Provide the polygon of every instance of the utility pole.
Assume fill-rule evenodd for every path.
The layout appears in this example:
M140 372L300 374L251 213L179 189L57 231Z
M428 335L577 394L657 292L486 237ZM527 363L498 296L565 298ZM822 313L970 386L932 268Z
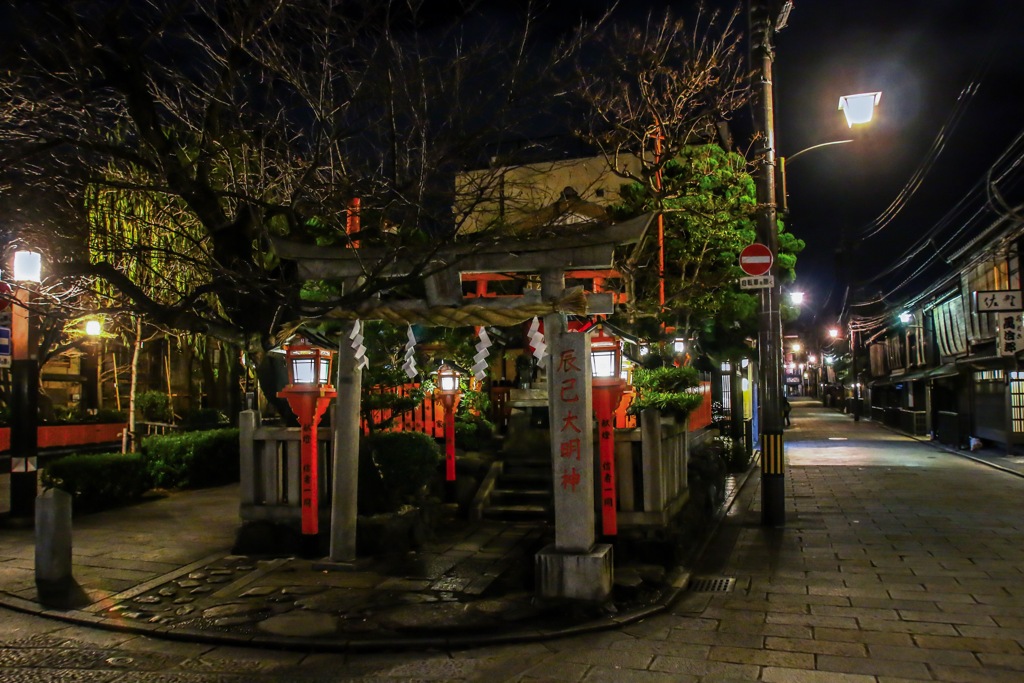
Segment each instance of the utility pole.
M785 525L785 462L784 458L781 371L782 365L781 280L778 276L778 240L775 175L776 167L772 70L774 57L772 39L776 26L776 16L782 21L782 14L769 11L766 0L750 0L749 13L751 64L755 67L754 106L755 133L761 143L756 174L757 214L757 239L771 250L774 262L771 273L774 279L773 287L761 289L758 343L760 372L762 525L777 527ZM787 1L783 6L786 13L791 6Z

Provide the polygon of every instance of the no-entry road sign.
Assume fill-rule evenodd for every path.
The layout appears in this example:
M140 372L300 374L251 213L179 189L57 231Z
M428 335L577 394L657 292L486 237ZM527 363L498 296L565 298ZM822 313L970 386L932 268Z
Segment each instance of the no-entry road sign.
M739 264L742 270L747 274L751 276L759 276L769 273L773 262L773 257L769 247L759 243L754 243L744 248L741 252L739 258Z

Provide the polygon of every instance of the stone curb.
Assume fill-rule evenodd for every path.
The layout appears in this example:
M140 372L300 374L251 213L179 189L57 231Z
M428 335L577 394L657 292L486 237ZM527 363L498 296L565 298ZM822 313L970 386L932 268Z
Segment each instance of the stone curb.
M649 604L633 608L619 614L596 618L581 623L559 628L528 627L510 631L483 633L461 636L401 636L385 638L368 637L341 639L263 635L246 636L184 628L170 628L164 625L133 622L117 622L95 613L101 608L95 602L83 609L62 610L49 608L21 597L0 590L0 606L15 611L72 624L116 632L133 634L180 642L191 642L221 646L257 647L330 653L433 649L466 649L476 647L526 643L611 630L635 623L668 610L687 588L692 573L685 565L679 565L671 571L658 597ZM755 452L751 467L737 479L735 488L716 516L704 541L685 561L691 565L703 554L725 517L732 508L754 473L758 457ZM217 554L142 583L110 598L123 598L142 593L174 576L179 576L223 555Z

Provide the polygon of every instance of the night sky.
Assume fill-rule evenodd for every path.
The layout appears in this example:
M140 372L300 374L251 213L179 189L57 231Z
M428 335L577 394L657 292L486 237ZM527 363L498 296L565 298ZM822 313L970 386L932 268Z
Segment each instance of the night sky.
M943 256L965 242L992 219L969 225L965 217L984 205L983 182L986 172L1024 129L1024 114L1019 102L1024 91L1024 3L1019 0L795 0L787 25L776 37L775 102L777 155L789 156L818 143L853 138L856 142L810 151L788 166L789 228L808 244L797 263L797 283L786 288L805 291L806 299L797 327L826 327L840 315L877 313L879 308L849 307L885 294L883 307L894 308L951 269L931 248L909 258L905 252L930 235ZM837 106L840 95L881 90L883 94L875 123L850 130ZM619 20L636 21L669 5L676 14L687 15L697 3L661 0L632 0L618 4ZM581 14L594 18L601 0L563 0L551 4L551 20L568 23ZM733 125L741 151L749 142L741 134L751 129L751 111L736 112ZM881 229L876 222L916 177L916 186ZM1024 169L1000 187L1024 203ZM707 4L729 11L737 3L721 0ZM933 261L911 278L929 254Z
M977 233L977 226L964 227L967 212L950 213L960 200L971 195L981 205L978 182L1024 128L1019 102L1024 91L1024 42L1020 34L1023 3L1015 1L926 0L922 1L797 0L787 27L777 36L776 85L776 121L778 152L787 156L816 143L852 137L856 142L812 151L788 167L790 228L809 245L798 261L798 284L810 301L800 320L806 324L827 325L842 304L846 282L864 283L852 289L852 301L872 299L881 292L888 307L896 306L949 269L940 259L902 288L898 288L935 249L931 248L903 262L904 251L949 216L948 226L936 232L934 243L945 254ZM850 132L836 106L841 94L882 90L878 122ZM886 227L879 230L874 224L919 169L927 169L918 189ZM945 123L944 148L929 165L925 162ZM845 236L852 244L841 261L836 254ZM1012 194L1012 176L1002 188ZM878 231L868 240L857 238Z

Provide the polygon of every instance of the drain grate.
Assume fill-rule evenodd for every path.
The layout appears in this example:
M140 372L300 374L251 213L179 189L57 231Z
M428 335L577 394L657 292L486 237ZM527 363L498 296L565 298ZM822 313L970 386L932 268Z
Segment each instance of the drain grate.
M689 591L694 592L706 592L721 593L730 592L735 588L736 579L729 577L697 577L692 579L689 585Z

